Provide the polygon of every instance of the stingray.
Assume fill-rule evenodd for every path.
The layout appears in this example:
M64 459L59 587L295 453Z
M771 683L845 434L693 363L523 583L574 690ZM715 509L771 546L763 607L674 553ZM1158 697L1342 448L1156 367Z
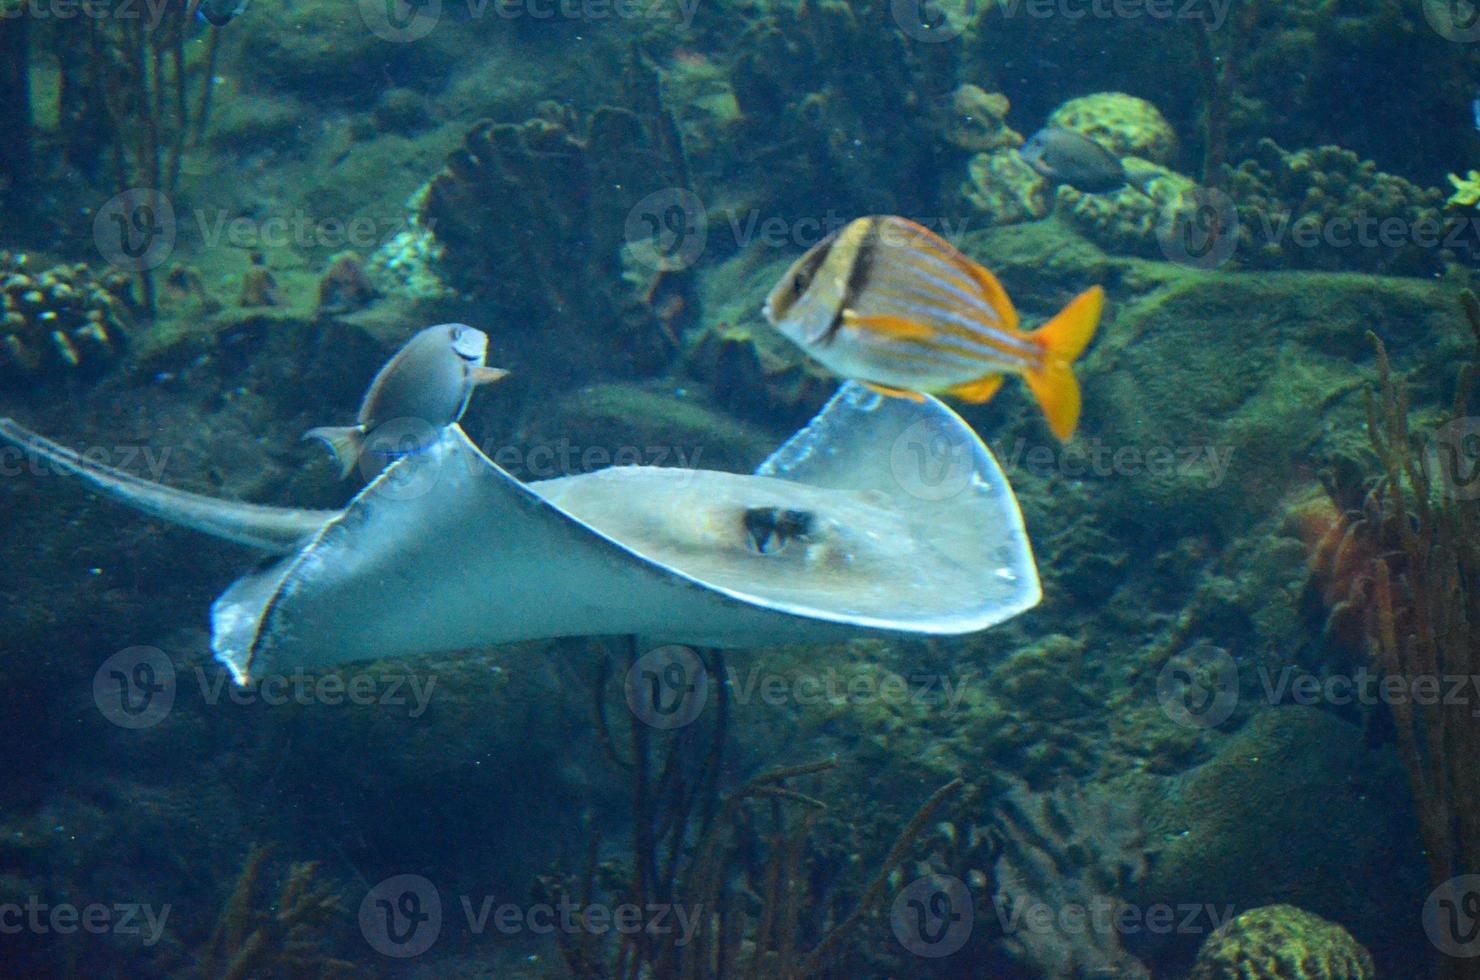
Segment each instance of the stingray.
M237 682L356 661L478 648L522 640L575 636L629 636L652 642L731 647L837 640L864 634L951 636L986 630L1037 604L1041 587L1016 498L991 453L969 426L939 400L887 398L848 382L814 419L749 475L671 467L627 466L524 484L485 456L455 423L422 451L396 459L338 512L254 505L177 490L95 463L4 418L0 437L147 514L280 557L237 580L215 601L211 613L213 652Z

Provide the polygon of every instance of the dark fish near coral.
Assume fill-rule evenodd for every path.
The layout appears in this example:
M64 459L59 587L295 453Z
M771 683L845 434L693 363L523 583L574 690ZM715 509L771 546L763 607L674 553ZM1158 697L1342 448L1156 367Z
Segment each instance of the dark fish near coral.
M1071 366L1092 338L1103 304L1103 290L1096 285L1077 296L1058 315L1033 333L1020 330L1017 312L996 277L941 238L914 222L893 215L857 219L809 250L788 271L766 300L765 315L779 331L836 374L863 382L881 393L917 399L920 393L944 393L972 403L991 399L1008 373L1023 376L1058 439L1068 440L1077 426L1081 394Z
M223 27L246 9L249 0L189 0L191 13L198 19L215 27Z
M1130 180L1120 160L1105 147L1083 134L1059 127L1046 127L1033 135L1018 151L1019 155L1034 171L1055 184L1064 184L1085 193L1107 193L1127 186Z
M411 338L377 374L364 397L355 426L314 428L303 437L321 439L328 445L341 465L341 478L347 475L366 451L386 456L403 455L418 451L440 436L441 431L461 418L475 385L501 380L509 372L484 366L488 339L482 331L462 324L444 324L426 328ZM365 440L377 433L387 439L377 437L369 447ZM379 445L388 439L392 445Z

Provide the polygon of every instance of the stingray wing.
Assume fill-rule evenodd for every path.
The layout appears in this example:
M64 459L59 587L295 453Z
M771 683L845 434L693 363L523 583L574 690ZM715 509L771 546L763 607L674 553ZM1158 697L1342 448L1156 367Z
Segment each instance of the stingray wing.
M235 583L213 606L214 651L239 681L289 669L560 636L629 634L700 645L744 646L846 636L869 630L945 636L984 629L1034 605L1041 593L1016 501L995 461L970 428L940 402L885 399L850 383L753 477L674 470L595 474L527 486L491 462L454 425L427 451L396 461L295 556ZM851 579L818 563L781 566L743 547L738 521L754 505L802 509L866 523L871 512L932 556L925 570L899 562L844 569ZM911 576L915 592L897 586Z

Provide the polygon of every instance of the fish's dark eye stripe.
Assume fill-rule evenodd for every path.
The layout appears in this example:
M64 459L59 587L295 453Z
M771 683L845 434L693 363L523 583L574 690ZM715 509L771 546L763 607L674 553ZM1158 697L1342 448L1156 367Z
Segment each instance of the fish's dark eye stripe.
M779 290L772 311L773 315L779 317L784 316L809 288L837 240L836 232L817 244L810 253L804 256L795 272L791 273L784 290Z
M842 296L831 321L820 342L825 344L835 338L842 325L846 311L852 307L856 299L868 282L879 241L878 218L868 218L866 227L851 266Z

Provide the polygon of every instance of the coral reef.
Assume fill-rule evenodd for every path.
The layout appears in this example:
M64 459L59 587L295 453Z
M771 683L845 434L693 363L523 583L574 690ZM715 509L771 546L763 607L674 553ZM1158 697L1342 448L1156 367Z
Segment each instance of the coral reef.
M0 300L3 304L3 319L0 323L0 380L23 381L75 374L97 375L120 358L126 348L132 316L128 306L128 277L115 271L97 274L84 264L62 264L33 273L28 255L0 251Z
M1434 188L1422 188L1401 177L1379 172L1374 162L1361 160L1355 153L1333 145L1287 152L1271 139L1260 140L1252 156L1225 172L1224 184L1237 209L1240 237L1237 259L1248 267L1347 270L1396 275L1429 275L1442 270L1445 261L1472 260L1478 243L1464 240L1462 254L1451 253L1451 225L1440 211L1442 192Z
M611 710L613 669L629 671L638 663L635 643L619 663L604 659L593 689L597 736L613 763L629 774L635 816L630 866L597 861L601 840L592 836L583 873L546 875L536 889L536 899L587 907L599 899L648 909L653 901L683 908L696 918L691 936L645 928L614 937L575 933L561 937L561 950L573 975L672 978L818 976L835 969L849 975L867 971L857 965L873 954L873 940L851 941L862 923L877 915L884 893L917 841L927 834L936 815L963 787L959 777L936 789L898 830L872 875L863 882L852 881L851 869L825 837L845 816L828 825L829 805L796 787L837 767L836 760L789 765L762 772L722 795L722 761L733 753L727 667L721 653L684 650L704 672L705 708L697 720L668 731L651 728L639 711ZM625 733L610 724L619 712L628 719Z
M1341 926L1293 906L1280 904L1259 907L1242 913L1213 932L1203 944L1188 980L1375 980L1377 973L1370 953Z
M1117 927L1122 894L1144 877L1147 864L1143 819L1135 800L1104 787L1087 790L1071 787L1036 794L1015 780L999 803L996 824L1000 854L992 870L997 890L995 901L1008 928L1004 941L1014 959L1032 968L1036 976L1058 980L1087 976L1150 977L1146 966L1122 947ZM1102 911L1085 921L1068 924L1058 913L1067 908ZM1051 928L1014 927L1014 923L1042 922L1044 909L1050 911Z
M1137 157L1165 167L1173 164L1177 160L1178 146L1175 132L1156 106L1144 99L1118 92L1102 92L1072 99L1059 106L1048 118L1048 125L1073 130L1091 138L1119 157Z
M1016 148L974 155L968 163L968 175L960 190L961 196L990 222L999 225L1040 219L1049 213L1051 188L1048 182L1023 161Z
M356 972L355 964L329 957L322 951L321 929L345 912L332 887L317 883L317 862L294 863L266 911L257 907L263 867L273 848L255 845L249 849L235 887L200 958L200 976L233 980L280 973L325 977L350 976Z
M1446 176L1454 190L1445 203L1449 206L1471 206L1480 203L1480 171L1471 170L1462 178L1452 173Z
M1005 149L1014 149L1023 143L1023 137L1006 125L1006 118L1011 108L1008 98L1000 93L988 93L976 85L966 84L957 88L952 94L948 103L942 110L943 117L939 125L945 139L959 148L975 153L989 153Z
M544 363L550 349L561 349L587 373L650 374L666 361L679 328L698 313L688 291L687 244L699 231L703 215L685 203L696 200L687 188L687 166L672 118L661 108L652 71L635 60L629 71L628 101L638 109L604 107L584 115L564 105L546 103L540 116L522 124L480 123L421 194L418 224L433 231L441 249L440 272L455 289L490 303L502 319L518 327L507 334L508 345L523 349L534 363ZM651 241L659 250L648 278L636 285L624 276L623 249ZM682 318L669 307L676 298Z
M1192 179L1146 160L1127 156L1123 161L1139 188L1125 187L1110 193L1086 194L1066 185L1056 187L1055 210L1088 239L1110 252L1152 258L1163 258L1162 243L1165 237L1197 210L1196 184Z
M771 6L741 34L731 82L740 115L721 150L740 163L738 195L749 205L784 216L813 215L833 209L846 214L873 213L930 214L936 210L941 132L960 137L963 124L948 108L965 100L990 117L996 110L958 87L956 68L959 44L917 44L904 31L901 5L878 0L860 3L820 2ZM817 174L828 175L819 186Z

